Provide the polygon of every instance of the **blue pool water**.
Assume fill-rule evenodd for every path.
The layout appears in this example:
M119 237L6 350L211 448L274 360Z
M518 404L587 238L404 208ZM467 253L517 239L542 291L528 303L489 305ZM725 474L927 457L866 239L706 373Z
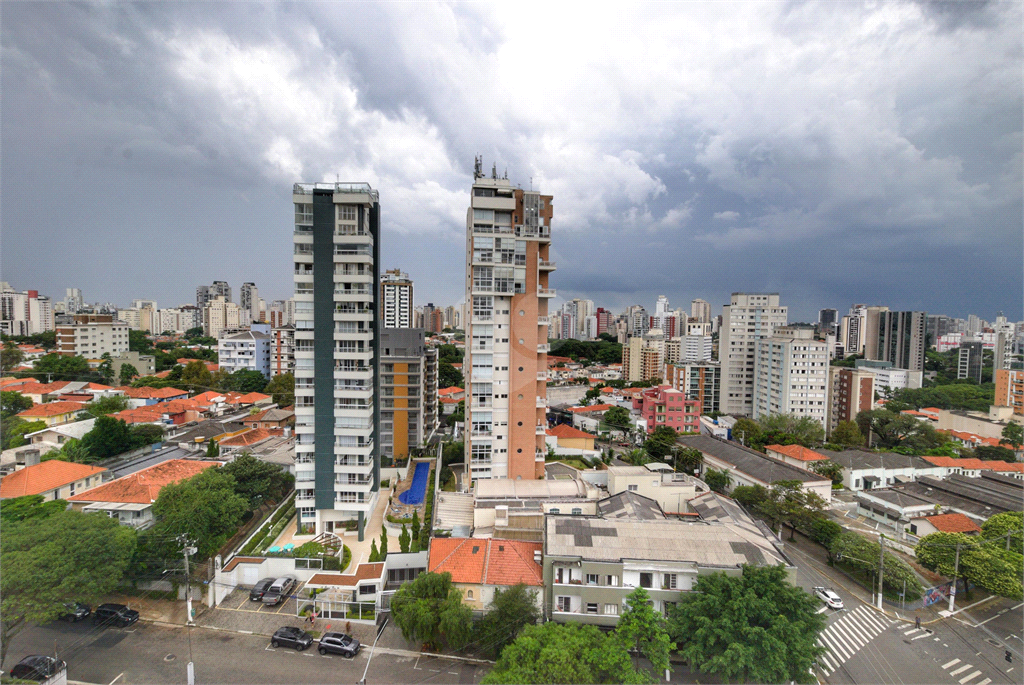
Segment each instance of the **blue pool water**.
M410 489L400 494L399 499L402 504L414 505L423 503L430 469L429 464L425 462L418 462L414 472L412 484Z

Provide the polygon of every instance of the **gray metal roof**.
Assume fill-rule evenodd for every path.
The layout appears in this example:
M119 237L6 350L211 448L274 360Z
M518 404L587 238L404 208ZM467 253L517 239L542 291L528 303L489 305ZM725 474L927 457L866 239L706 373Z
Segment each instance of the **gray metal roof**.
M872 489L857 493L855 498L870 502L869 496L901 508L925 505L931 505L935 503L905 491L887 489Z
M711 457L716 458L733 466L736 470L764 483L772 483L788 480L797 480L803 482L823 482L829 480L820 475L772 458L731 441L726 441L704 435L696 436L681 436L676 441L687 447L694 448Z
M624 491L615 495L610 496L598 501L597 505L599 514L606 518L632 518L640 520L647 520L664 519L665 515L657 501L630 491Z
M893 469L913 468L918 469L930 469L936 472L941 471L941 467L937 467L919 457L890 452L873 453L858 449L846 450L840 452L821 449L814 450L826 456L831 460L850 470L861 470L882 468Z

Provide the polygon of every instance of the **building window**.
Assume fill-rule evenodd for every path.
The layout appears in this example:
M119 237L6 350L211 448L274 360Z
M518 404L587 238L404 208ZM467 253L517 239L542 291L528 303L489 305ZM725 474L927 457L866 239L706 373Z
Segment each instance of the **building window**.
M586 574L586 580L588 585L597 585L599 582L599 578L598 574Z
M376 586L372 585L361 585L359 588L360 595L375 594L376 592Z
M467 593L466 598L470 600L473 600L474 598L473 594L473 590L467 590Z
M653 584L653 574L648 572L646 573L642 572L640 575L640 586L644 588L652 588Z
M598 603L586 603L586 614L598 614Z
M582 513L582 509L578 507L574 507L573 509L572 507L571 514L574 515L581 515Z
M663 589L677 589L677 574L664 574L663 581Z
M910 524L910 530L911 534L917 534L917 528L916 524Z
M567 596L560 596L556 598L556 603L557 611L564 612L568 612L571 610L570 607L571 598Z
M609 586L618 586L618 577L613 575L607 575L605 584Z
M619 615L619 604L604 604L604 615Z
M629 484L628 487L628 491L632 492L636 492L638 489L638 485L636 484Z

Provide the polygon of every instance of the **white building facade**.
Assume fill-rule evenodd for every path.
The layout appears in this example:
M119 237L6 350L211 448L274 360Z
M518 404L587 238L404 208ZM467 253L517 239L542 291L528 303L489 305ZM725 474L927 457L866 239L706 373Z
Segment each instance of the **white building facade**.
M783 326L776 328L772 336L757 341L755 351L753 419L774 414L793 414L800 417L809 416L825 426L828 406L827 393L829 360L827 344L814 338L813 328Z
M753 414L754 401L755 361L757 342L774 334L774 328L787 325L788 307L780 305L778 293L732 293L730 305L723 306L723 315L719 341L719 357L722 369L721 411L728 414L749 416Z

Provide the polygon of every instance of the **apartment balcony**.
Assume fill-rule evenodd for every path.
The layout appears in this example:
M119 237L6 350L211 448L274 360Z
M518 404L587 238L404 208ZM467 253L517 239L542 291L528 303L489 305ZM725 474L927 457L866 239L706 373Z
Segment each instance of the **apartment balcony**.
M474 224L473 229L473 233L482 234L513 234L513 228L510 226L497 226Z
M535 462L546 462L547 453L539 449L535 451Z
M536 238L549 241L551 230L549 226L538 226L516 225L515 228L515 235L519 237L530 238Z
M539 423L536 427L535 432L536 435L546 435L546 431L547 429L546 425L540 424Z
M539 260L538 266L540 271L553 271L557 269L555 261Z
M547 405L546 398L543 398L539 397L537 398L536 399L536 407L538 408L542 408L546 409Z
M538 372L536 376L537 381L543 382L547 382L550 378L548 373L546 371L542 372Z
M538 297L548 298L552 298L556 296L556 292L554 289L546 288L538 288Z
M546 343L538 344L537 349L538 354L546 354L550 351L550 346Z
M538 316L537 322L539 326L546 326L550 325L550 318L547 316Z

